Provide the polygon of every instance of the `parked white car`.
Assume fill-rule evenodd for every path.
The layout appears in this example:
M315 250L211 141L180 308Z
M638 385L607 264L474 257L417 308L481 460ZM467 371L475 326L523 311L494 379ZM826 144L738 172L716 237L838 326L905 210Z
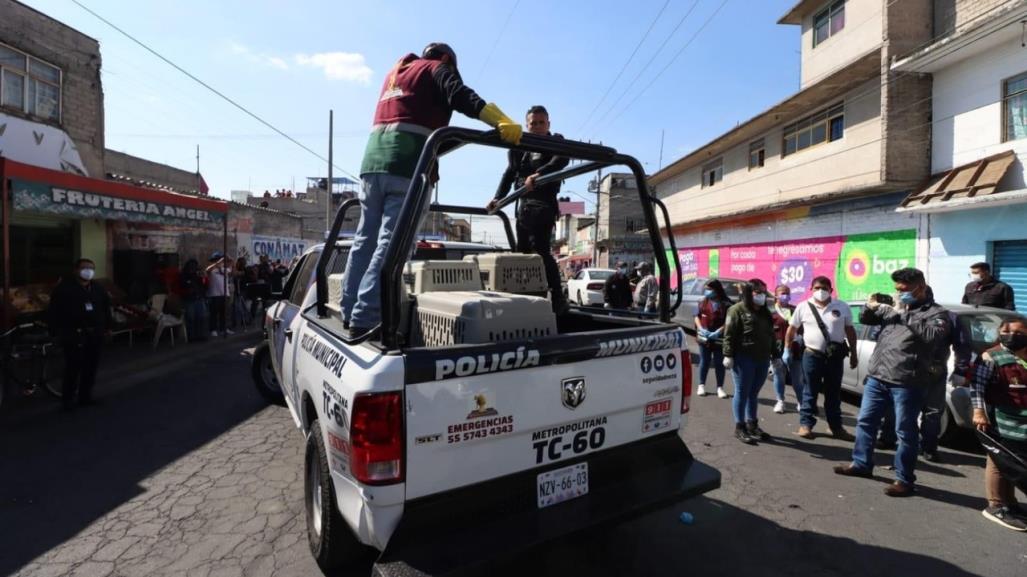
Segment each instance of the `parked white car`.
M585 306L596 305L600 306L604 304L604 289L605 281L615 273L614 269L592 268L586 268L581 270L571 279L567 283L567 296L573 302Z

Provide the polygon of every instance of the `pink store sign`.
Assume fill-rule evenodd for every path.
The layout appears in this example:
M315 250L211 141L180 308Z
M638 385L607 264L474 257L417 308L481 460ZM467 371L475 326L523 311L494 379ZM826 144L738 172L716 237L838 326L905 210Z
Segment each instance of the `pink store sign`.
M896 269L915 265L915 230L903 230L845 236L836 236L790 241L680 249L679 257L683 279L718 277L745 280L759 277L771 287L783 284L789 286L796 301L805 299L812 279L821 275L832 279L838 296L843 299L862 300L874 292L893 292L889 274ZM677 281L672 276L672 285Z

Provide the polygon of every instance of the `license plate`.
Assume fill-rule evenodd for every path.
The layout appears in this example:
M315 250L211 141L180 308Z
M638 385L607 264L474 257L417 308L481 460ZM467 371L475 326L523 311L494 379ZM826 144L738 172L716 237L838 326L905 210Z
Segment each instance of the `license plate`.
M587 461L567 467L539 474L537 478L537 496L538 508L544 508L575 498L588 494L588 468Z

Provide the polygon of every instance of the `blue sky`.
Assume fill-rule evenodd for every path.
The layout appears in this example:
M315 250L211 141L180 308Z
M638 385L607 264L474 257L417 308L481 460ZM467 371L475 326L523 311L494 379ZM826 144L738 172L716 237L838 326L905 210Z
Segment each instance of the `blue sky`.
M242 0L151 2L119 0L81 0L84 4L313 149L327 155L327 110L335 109L335 165L357 174L381 81L399 57L432 41L446 41L456 49L464 82L519 121L529 106L542 103L550 110L553 129L570 138L600 140L640 159L650 173L659 163L661 130L665 130L664 166L799 89L799 28L775 24L795 0L730 0L698 35L694 36L723 0L699 0L689 16L695 0L624 0L562 1L525 0L428 2L409 0L355 2ZM195 146L200 145L200 167L215 196L227 197L232 189L263 190L304 187L304 177L325 174L325 163L277 135L182 75L68 0L22 0L33 7L101 41L107 147L190 170L195 167ZM498 150L463 150L441 164L440 201L483 205L492 196L506 157ZM661 17L591 121L584 124L662 7ZM567 183L565 189L589 196L581 179ZM484 128L484 124L455 114L454 124Z

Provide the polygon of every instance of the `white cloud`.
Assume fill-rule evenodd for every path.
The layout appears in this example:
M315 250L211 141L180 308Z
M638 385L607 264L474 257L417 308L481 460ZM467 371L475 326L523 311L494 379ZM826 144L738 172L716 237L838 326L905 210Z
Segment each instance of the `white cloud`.
M328 79L368 84L373 72L366 64L364 56L358 53L334 52L310 54L299 54L295 56L295 62L301 66L320 68Z
M228 46L230 51L234 54L238 55L253 63L282 70L288 70L289 66L286 60L280 57L254 52L247 46L237 42L230 41Z

